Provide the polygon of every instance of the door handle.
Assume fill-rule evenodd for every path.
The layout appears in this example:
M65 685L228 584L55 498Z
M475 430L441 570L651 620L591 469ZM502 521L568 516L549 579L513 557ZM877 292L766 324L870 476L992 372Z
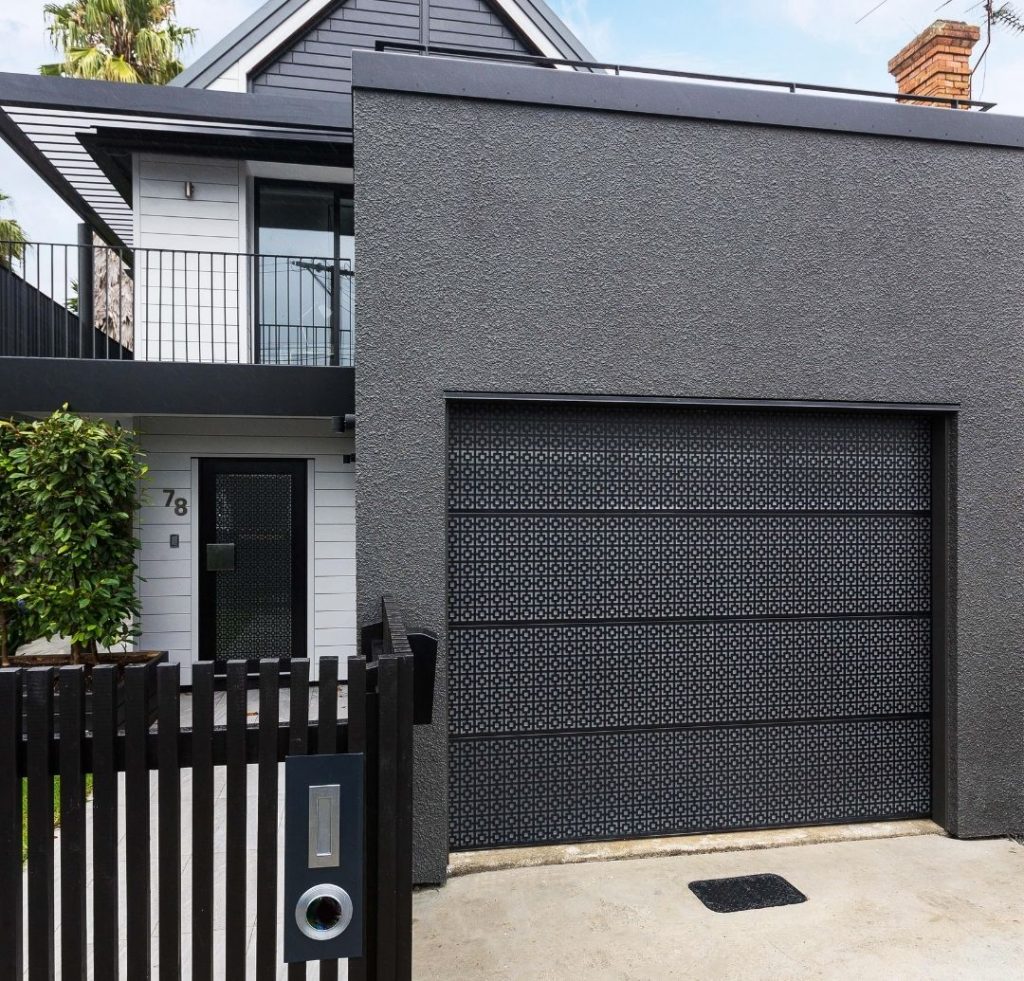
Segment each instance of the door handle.
M211 543L206 545L206 570L210 572L218 572L235 571L235 543Z

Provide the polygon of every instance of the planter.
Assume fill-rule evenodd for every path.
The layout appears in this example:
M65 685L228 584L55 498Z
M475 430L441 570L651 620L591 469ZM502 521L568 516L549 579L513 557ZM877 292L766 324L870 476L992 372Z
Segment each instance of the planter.
M142 651L119 655L100 655L97 659L98 665L113 664L119 667L115 707L118 728L124 725L124 667L135 664L142 664L146 673L147 717L151 725L157 718L157 695L156 676L157 666L167 661L168 655L166 651ZM24 668L37 667L58 667L70 666L64 655L32 655L12 659L12 666ZM85 727L87 731L92 731L92 713L91 664L85 664ZM53 727L56 735L60 730L60 693L55 671L53 710ZM23 707L23 731L27 730L27 712Z

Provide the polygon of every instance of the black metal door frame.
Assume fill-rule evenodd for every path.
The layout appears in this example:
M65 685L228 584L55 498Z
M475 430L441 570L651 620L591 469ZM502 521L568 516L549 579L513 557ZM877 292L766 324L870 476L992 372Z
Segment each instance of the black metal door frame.
M291 553L292 571L292 650L292 659L305 658L307 653L308 599L308 475L308 461L304 459L219 457L199 459L198 564L197 586L199 603L198 660L213 661L219 674L224 671L227 661L217 656L215 624L217 605L217 573L206 568L206 545L215 541L215 476L221 473L287 474L292 477ZM252 657L279 657L279 651L252 651ZM253 673L258 669L258 662L253 659Z
M332 218L333 250L332 256L330 328L331 348L329 364L340 365L340 327L341 323L340 290L340 239L342 224L342 201L353 201L353 184L322 184L333 190ZM253 285L253 363L261 363L261 340L260 307L263 274L260 249L259 234L261 223L260 209L261 189L265 187L304 187L304 182L259 177L254 183L255 213L255 246Z

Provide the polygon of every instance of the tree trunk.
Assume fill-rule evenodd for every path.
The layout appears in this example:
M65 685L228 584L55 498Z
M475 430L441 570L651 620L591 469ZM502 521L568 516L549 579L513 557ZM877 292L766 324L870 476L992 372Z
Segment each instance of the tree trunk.
M78 665L81 661L82 647L81 643L77 641L73 641L70 646L71 662L74 665Z
M8 623L6 610L0 605L0 666L5 667L9 667L8 637Z

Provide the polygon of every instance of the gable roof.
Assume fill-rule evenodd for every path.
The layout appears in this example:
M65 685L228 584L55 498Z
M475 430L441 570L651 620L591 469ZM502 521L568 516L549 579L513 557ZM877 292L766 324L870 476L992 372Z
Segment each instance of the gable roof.
M290 19L306 11L305 24L341 5L337 0L269 0L173 80L170 85L189 87L206 87L215 81ZM593 62L593 56L544 0L488 0L497 13L515 22L524 21L542 37L561 58ZM537 54L551 56L552 52L537 49ZM536 42L526 37L526 42L537 48Z

